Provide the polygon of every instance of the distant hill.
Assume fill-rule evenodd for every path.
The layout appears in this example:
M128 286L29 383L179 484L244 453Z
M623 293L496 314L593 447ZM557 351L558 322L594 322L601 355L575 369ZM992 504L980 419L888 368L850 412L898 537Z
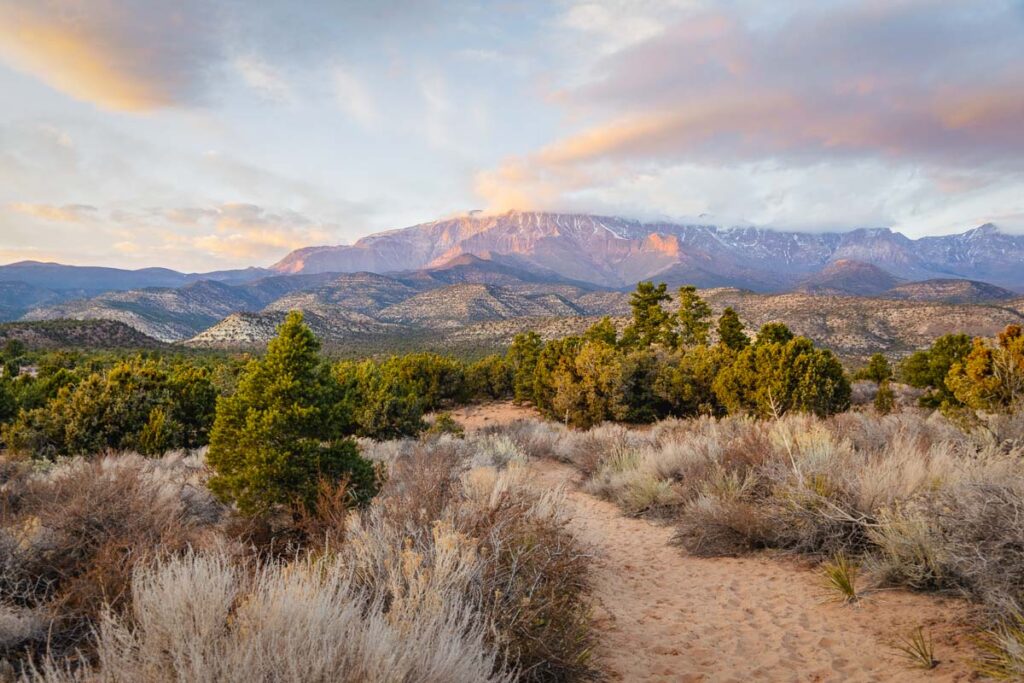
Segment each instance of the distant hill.
M818 273L800 283L796 290L816 294L846 294L862 296L874 296L888 291L905 281L872 264L849 259L840 259L829 264Z
M905 283L892 288L886 292L886 297L924 301L943 301L953 303L973 303L1005 301L1021 297L1017 293L988 283L961 279L934 279L922 281Z
M726 306L733 306L749 329L756 329L765 322L782 321L797 333L804 335L850 359L862 359L876 352L901 355L930 344L936 337L950 333L965 333L976 336L991 336L1011 323L1024 324L1024 297L992 304L954 303L939 301L919 301L882 298L791 293L775 295L764 295L727 289L706 293L706 298L717 313Z
M145 349L162 348L164 344L121 322L106 320L58 320L52 321L0 323L0 343L14 339L22 342L31 349Z
M276 330L287 315L287 311L267 311L256 313L235 313L183 343L187 346L199 348L230 349L262 348L276 334ZM403 332L400 328L375 321L359 314L337 316L329 319L311 312L305 312L304 319L320 340L333 345L348 342L366 342L370 340L380 340Z
M379 311L379 318L386 321L408 325L433 328L452 328L483 321L530 317L562 317L580 315L583 311L565 296L555 292L534 290L527 288L479 284L461 284L428 291Z
M22 282L13 281L9 282L0 281L0 320L15 320L34 308L57 302L63 299L56 291L38 287Z
M73 290L78 292L96 294L108 291L119 291L151 287L178 287L201 280L212 280L236 284L263 278L274 273L261 268L256 268L187 274L164 268L149 268L134 270L100 267L78 266L32 261L24 261L0 266L0 282L20 282L28 285L53 291Z

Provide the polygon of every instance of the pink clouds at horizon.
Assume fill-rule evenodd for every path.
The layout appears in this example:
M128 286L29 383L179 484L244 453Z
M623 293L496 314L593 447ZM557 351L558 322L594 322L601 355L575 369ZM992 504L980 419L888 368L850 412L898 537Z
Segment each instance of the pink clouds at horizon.
M802 4L787 17L757 22L735 10L715 9L692 14L655 36L599 62L588 81L561 90L556 97L576 118L592 122L561 138L478 175L477 190L495 205L522 201L548 202L602 182L601 166L613 166L615 177L679 163L726 165L768 160L802 166L869 159L939 169L1024 171L1024 17L1012 2L993 2L982 6L941 0Z

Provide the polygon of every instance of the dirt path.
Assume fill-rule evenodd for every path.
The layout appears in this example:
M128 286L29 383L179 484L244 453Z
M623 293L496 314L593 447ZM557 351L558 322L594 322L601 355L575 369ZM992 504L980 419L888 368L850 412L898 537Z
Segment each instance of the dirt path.
M598 606L596 621L601 647L600 656L615 681L641 681L969 681L969 651L963 623L963 607L958 601L900 592L879 592L868 595L856 607L827 602L817 573L788 561L764 556L706 559L687 556L669 543L673 530L649 521L623 517L615 506L576 490L574 470L567 466L545 460L534 465L542 485L567 485L574 532L596 552L595 590ZM888 647L896 635L908 633L920 624L931 633L940 665L932 671L912 670Z

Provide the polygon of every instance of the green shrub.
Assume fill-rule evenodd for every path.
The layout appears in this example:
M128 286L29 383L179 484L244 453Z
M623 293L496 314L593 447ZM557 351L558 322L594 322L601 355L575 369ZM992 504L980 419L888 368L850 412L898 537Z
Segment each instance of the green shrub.
M474 397L497 400L513 398L514 373L510 365L502 355L490 355L472 364L466 369L466 378L469 394Z
M873 381L879 384L893 378L893 371L888 361L884 355L880 353L876 353L871 356L866 366L857 371L852 377L856 380L868 380Z
M93 372L77 383L64 385L43 406L21 411L18 417L4 431L4 441L13 452L48 459L60 455L92 455L107 450L137 450L151 455L178 448L195 448L206 444L213 420L216 393L206 369L172 365L156 360L137 357L117 362L106 372Z
M207 459L215 474L209 481L209 488L224 501L233 502L245 514L261 513L280 505L302 510L314 505L321 481L334 482L348 479L348 490L356 501L364 501L376 493L377 483L372 464L360 457L356 444L343 435L350 423L340 399L341 388L328 367L318 357L319 343L297 312L292 312L280 327L264 358L251 361L243 373L236 394L219 400Z
M404 383L394 368L380 365L371 360L359 362L343 362L336 365L334 371L341 387L340 402L347 430L359 436L376 439L391 439L417 435L425 428L423 403L411 387Z

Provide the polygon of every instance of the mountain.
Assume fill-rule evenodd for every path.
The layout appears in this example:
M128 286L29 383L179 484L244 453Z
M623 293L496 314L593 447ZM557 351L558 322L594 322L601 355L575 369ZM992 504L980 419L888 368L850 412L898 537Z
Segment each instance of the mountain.
M905 283L892 288L884 294L888 298L908 299L918 301L942 301L952 303L976 303L1006 301L1020 297L1015 292L983 282L959 279L933 279L921 281Z
M536 317L562 317L580 315L583 311L563 295L555 292L480 284L462 284L429 291L412 297L400 303L383 309L378 315L381 320L420 327L435 328L454 328L481 321Z
M16 281L10 282L0 281L0 320L13 320L19 318L30 310L36 307L57 302L63 299L61 295L51 290Z
M886 228L861 229L843 233L799 233L756 228L658 222L644 223L623 218L588 215L513 211L498 215L466 215L370 235L349 246L308 247L291 253L271 268L278 273L369 272L385 273L435 269L465 254L525 270L535 270L567 279L608 287L631 287L640 279L658 279L672 284L691 283L701 286L736 286L763 292L788 290L835 262L845 260L869 264L906 279L958 278L981 280L1012 289L1024 289L1024 236L1004 234L990 224L956 235L912 239Z
M234 313L185 342L187 346L199 348L224 348L229 349L262 347L275 336L277 328L287 316L287 311L266 311L257 313ZM352 315L342 312L329 318L310 312L304 312L304 320L318 338L332 345L348 342L361 342L374 341L379 345L382 338L402 332L397 327L380 323L365 316Z
M273 276L241 285L230 285L220 281L203 280L180 287L154 287L135 290L107 292L91 298L75 299L32 309L21 318L28 321L67 319L82 320L95 319L120 321L153 338L168 342L189 338L235 312L257 310L299 289L314 287L330 279L326 275Z
M1024 324L1024 296L991 304L956 303L940 301L916 301L874 297L826 296L803 293L764 295L732 289L722 289L702 293L717 315L726 306L733 306L749 329L756 329L763 323L777 321L786 323L793 331L835 351L844 358L862 360L876 351L898 356L928 345L937 337L949 333L965 333L975 336L993 336L1009 324Z
M19 282L32 286L54 291L74 290L80 293L96 294L108 291L119 291L151 287L178 287L202 280L212 280L238 284L255 280L274 274L262 268L252 268L204 273L187 274L164 268L148 268L137 270L127 270L114 268L77 266L31 261L24 261L0 266L0 282Z
M233 312L258 307L258 302L243 289L212 281L204 281L177 288L154 288L106 293L94 298L75 300L33 310L23 317L30 321L65 319L99 319L120 321L151 337L167 341L186 338L212 325Z
M432 350L444 353L481 354L504 350L518 331L535 330L546 339L581 333L598 320L598 315L572 313L581 304L556 297L530 301L504 287L488 285L457 285L414 297L397 306L383 309L376 322L349 318L339 310L327 315L307 312L307 320L329 349L350 354L383 354L405 350ZM847 362L860 363L876 351L898 356L925 346L943 334L961 332L976 335L993 335L1010 323L1024 324L1024 296L992 304L958 303L815 294L801 292L767 295L731 288L701 290L717 317L726 306L733 307L751 332L767 322L784 321L793 331L837 352ZM184 343L203 348L261 348L271 338L284 315L284 310L235 314ZM627 323L628 294L615 292L619 315L613 319L620 329Z
M833 261L816 274L802 281L796 290L810 293L823 294L843 294L865 296L879 295L901 284L903 280L870 263L845 258Z
M60 320L56 321L0 323L0 344L10 340L17 340L34 349L92 349L96 348L115 349L147 349L163 347L162 343L121 322L108 320Z

